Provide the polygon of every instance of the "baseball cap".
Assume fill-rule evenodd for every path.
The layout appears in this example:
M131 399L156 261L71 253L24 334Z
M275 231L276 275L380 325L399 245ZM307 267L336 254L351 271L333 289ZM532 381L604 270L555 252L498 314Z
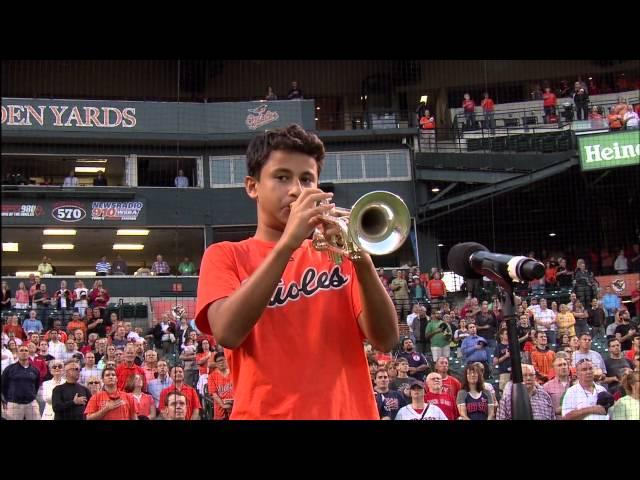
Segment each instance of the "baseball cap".
M413 380L410 385L410 388L418 387L422 389L424 389L424 383L418 380Z

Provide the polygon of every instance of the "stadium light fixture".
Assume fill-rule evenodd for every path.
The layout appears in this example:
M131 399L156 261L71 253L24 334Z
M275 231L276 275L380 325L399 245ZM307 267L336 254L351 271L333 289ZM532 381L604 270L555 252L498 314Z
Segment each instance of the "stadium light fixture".
M117 235L120 236L146 236L150 233L148 229L118 229L117 231Z
M551 232L553 233L549 233L550 238L551 237L555 237L556 235L556 233L555 233Z
M45 250L72 250L75 248L74 244L57 244L52 243L48 244L42 244L42 249Z
M44 229L43 231L43 235L50 236L75 236L78 232L74 229Z
M3 242L2 245L2 251L5 252L18 252L19 250L19 243L11 242Z
M113 246L113 250L142 250L144 249L144 245L142 244L114 244Z
M75 169L75 173L92 173L94 174L100 172L104 173L106 171L106 167L90 167L76 166Z

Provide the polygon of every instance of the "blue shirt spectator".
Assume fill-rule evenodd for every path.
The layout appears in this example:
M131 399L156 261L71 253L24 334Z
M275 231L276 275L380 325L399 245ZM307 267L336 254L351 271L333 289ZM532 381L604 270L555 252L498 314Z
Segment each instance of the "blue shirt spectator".
M96 269L97 275L104 276L108 275L111 271L111 264L106 260L106 256L102 256L100 260L96 265Z
M613 317L618 310L619 310L621 306L621 302L620 298L611 291L611 287L607 285L605 294L603 297L603 307L608 317Z
M177 188L185 188L189 187L189 181L187 177L184 174L183 170L178 170L178 174L175 178L174 183Z
M23 331L27 333L31 332L35 332L39 334L44 330L43 325L41 321L36 318L38 313L34 310L30 310L30 318L24 320L22 324Z
M486 339L477 335L476 325L473 323L468 326L468 328L470 335L463 340L461 347L463 354L465 363L468 364L474 362L487 362L489 357L486 347L487 347L488 343Z

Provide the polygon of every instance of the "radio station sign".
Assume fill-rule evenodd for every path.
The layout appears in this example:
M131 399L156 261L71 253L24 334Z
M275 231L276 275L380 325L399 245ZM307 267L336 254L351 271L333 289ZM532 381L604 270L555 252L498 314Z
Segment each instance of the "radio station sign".
M49 226L54 225L67 226L78 225L88 226L108 222L114 224L144 224L146 209L143 201L83 201L69 200L59 201L44 200L37 203L2 203L2 221L7 225L20 225Z
M132 136L136 134L195 134L199 135L248 133L283 127L291 123L297 123L308 129L315 130L315 102L311 100L297 100L205 103L153 102L81 100L31 99L2 98L1 113L2 136L10 136L15 132L36 136L41 132L73 133L84 132L83 136L103 138L114 134Z
M583 171L588 170L605 169L635 165L640 165L640 131L636 130L631 130L614 133L595 135L586 135L578 137L580 155L581 167Z

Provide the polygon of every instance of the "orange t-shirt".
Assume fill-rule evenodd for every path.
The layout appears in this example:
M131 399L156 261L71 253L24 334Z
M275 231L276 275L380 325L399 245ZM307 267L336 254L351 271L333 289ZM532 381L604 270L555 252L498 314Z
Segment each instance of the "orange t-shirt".
M429 291L431 297L440 297L444 296L446 292L446 288L445 283L441 280L432 279L428 282L427 287Z
M142 416L149 417L151 412L151 405L155 406L155 402L150 394L142 393L139 400L138 400L134 394L130 394L131 398L133 399L136 413L138 416Z
M225 377L217 368L213 372L209 373L208 380L208 391L210 395L217 394L221 400L233 399L234 397L232 378L230 373ZM225 415L225 411L216 403L214 403L214 407L215 411L214 416L215 420L223 419Z
M68 323L67 328L67 332L68 332L72 334L76 331L74 330L80 329L82 330L84 334L84 338L87 338L87 326L84 322L80 321L72 321Z
M201 365L198 365L199 373L200 375L207 374L209 369L208 365L208 361ZM196 353L196 362L200 361L203 358L209 355L212 352L204 352L200 353Z
M131 367L127 366L126 361L116 367L117 385L118 390L124 390L127 380L130 375L139 374L143 377L143 390L146 391L147 387L147 383L146 374L144 370L139 366L134 363Z
M111 400L123 399L123 403L121 406L107 413L101 420L130 420L132 416L132 412L136 411L133 397L128 393L120 391L112 395L103 390L92 396L89 401L85 410L85 415L87 416L100 410Z
M353 265L347 258L340 266L334 265L326 252L318 252L307 239L293 254L271 299L258 321L239 348L224 351L232 374L235 401L231 419L378 419L367 362L362 345L364 336L356 320L362 311L358 283ZM198 287L196 325L202 332L211 333L206 311L211 303L230 296L260 265L275 246L275 242L266 242L251 238L237 243L223 242L210 246L203 256Z
M194 409L202 409L201 403L197 391L188 385L184 384L179 388L174 384L162 390L160 397L160 410L164 409L166 405L166 398L169 393L176 390L179 391L185 395L187 404L186 411L186 419L191 421Z

